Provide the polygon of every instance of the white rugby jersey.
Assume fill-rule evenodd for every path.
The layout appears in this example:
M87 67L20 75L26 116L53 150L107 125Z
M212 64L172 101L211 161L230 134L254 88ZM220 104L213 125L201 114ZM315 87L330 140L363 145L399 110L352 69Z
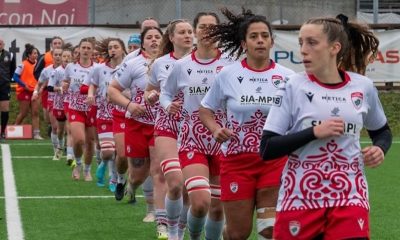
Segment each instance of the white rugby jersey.
M93 69L96 64L92 63L89 67L85 67L81 66L79 62L75 63L70 63L66 66L65 73L65 79L70 82L69 87L69 92L70 96L69 103L69 108L79 111L89 111L89 106L85 101L88 96L80 93L80 88L84 82L89 82L90 73Z
M364 165L359 141L360 131L363 126L370 130L376 130L384 126L387 121L384 113L375 87L370 79L355 73L345 72L345 79L341 85L329 86L322 84L313 76L303 72L291 76L285 87L278 91L277 96L282 98L282 103L272 107L267 119L264 129L281 135L294 133L318 124L322 121L334 117L340 117L344 119L344 136L315 140L298 149L291 154L283 172L277 208L278 211L283 211L305 209L313 209L343 206L358 206L369 209L367 184L364 172Z
M54 76L54 77L49 79L48 86L58 87L62 87L62 82L65 78L65 70L64 66L61 65L55 69ZM66 97L67 93L60 94L59 92L53 92L54 95L53 108L57 110L63 110L63 106L64 98Z
M282 100L280 97L276 98L275 95L281 82L289 75L293 74L293 71L276 63L271 60L270 65L267 69L261 70L255 70L250 68L247 64L246 59L226 67L218 74L214 83L211 88L201 102L202 106L215 112L219 109L226 107L227 121L227 127L233 131L232 137L221 145L222 152L226 155L242 153L259 153L259 148L260 140L265 122L267 116L271 105Z
M161 89L164 85L168 77L172 70L175 63L178 59L173 56L173 52L171 52L155 60L151 67L151 72L149 82L152 85ZM165 131L172 132L178 135L178 122L180 118L180 113L173 115L168 114L165 109L160 107L157 112L155 123L155 129ZM184 93L180 92L182 94L178 94L173 101L180 99L182 99Z
M147 85L149 76L148 73L148 68L151 60L147 58L142 54L141 55L122 64L122 65L117 72L114 77L121 87L125 89L130 89L131 93L131 101L135 103L139 104L145 107L146 111L144 115L138 117L136 116L132 116L129 111L126 111L126 118L131 118L143 123L154 125L156 115L157 107L159 106L152 106L148 105L144 98L144 91Z
M180 130L178 140L179 151L198 152L210 155L215 155L220 153L220 144L216 142L209 131L201 122L199 118L199 111L200 103L214 81L216 75L222 68L231 62L226 59L221 57L221 53L213 60L209 60L208 63L202 63L195 57L194 50L192 54L181 59L176 62L173 69L161 91L160 102L165 109L170 105L179 91L182 91L184 95L183 100L182 113L182 119L180 123ZM217 110L215 117L216 121L222 126L225 122L225 117L222 110Z
M122 63L124 63L128 62L128 61L133 59L139 56L140 54L141 56L141 48L139 48L130 53L125 56Z
M53 64L51 64L43 69L39 77L39 79L38 81L43 84L47 83L48 86L49 84L50 79L54 79L55 75L55 71L56 69ZM48 92L48 101L53 101L55 93L53 92Z
M98 107L97 114L97 118L104 120L112 120L112 112L115 107L115 105L107 101L107 90L110 83L115 72L119 68L113 68L107 63L102 63L94 67L92 74L91 80L91 84L97 86L96 97L97 109Z

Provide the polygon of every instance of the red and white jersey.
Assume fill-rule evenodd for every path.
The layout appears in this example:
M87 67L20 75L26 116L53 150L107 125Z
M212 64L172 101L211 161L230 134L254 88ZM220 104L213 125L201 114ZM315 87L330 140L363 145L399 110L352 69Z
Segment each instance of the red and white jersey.
M92 63L89 67L85 67L81 66L79 62L75 63L70 63L66 66L65 73L65 79L70 82L69 87L69 92L70 96L69 103L69 108L79 111L89 111L89 106L85 101L88 96L80 93L80 89L81 85L85 82L90 82L89 77L90 77L90 73L96 65Z
M161 91L160 101L165 110L172 102L179 91L183 91L182 119L180 123L180 130L178 140L179 151L198 152L210 155L215 155L220 153L220 144L216 142L209 131L201 122L199 118L199 109L201 101L208 91L215 79L216 74L225 66L231 62L222 57L220 53L215 59L200 60L195 57L195 50L192 54L181 59L176 62L173 69ZM225 116L222 110L216 111L215 119L221 126L225 124Z
M103 63L95 66L92 72L91 80L91 84L97 86L96 96L97 114L97 119L108 120L112 120L112 112L115 107L115 105L107 101L107 93L108 87L110 83L115 72L119 68L113 68L107 63Z
M49 83L50 79L55 77L55 71L56 69L53 64L51 64L43 69L39 77L39 79L38 81L43 84ZM55 93L53 92L48 92L48 101L53 101Z
M154 125L156 115L157 107L159 106L152 106L148 105L144 99L144 91L147 85L149 76L148 74L149 66L151 60L147 58L142 54L141 55L122 64L122 65L115 75L114 77L115 79L123 89L130 89L131 95L131 101L135 103L139 104L145 107L146 111L144 115L137 117L132 116L127 110L126 112L126 118L131 118L143 123L148 124Z
M272 104L282 100L275 97L276 92L281 82L288 76L295 73L293 71L276 63L271 60L269 67L263 70L255 70L250 68L247 64L246 59L244 59L226 67L218 74L214 83L211 88L201 102L202 106L216 112L217 110L225 107L227 116L227 126L233 133L231 138L222 144L221 149L224 154L228 155L242 153L258 153L261 136L267 115Z
M343 83L334 86L324 85L313 76L302 73L292 75L286 85L277 93L277 97L282 97L282 101L272 107L268 116L264 129L281 135L294 133L310 127L318 125L322 121L334 117L340 117L345 121L343 136L315 140L296 150L290 155L282 176L282 184L280 189L277 210L282 211L305 209L314 209L344 206L358 206L369 209L367 184L364 172L364 165L359 140L360 132L363 127L369 130L376 130L384 126L387 121L375 88L371 80L358 74L349 72L342 72L344 79Z
M178 59L173 56L173 52L171 52L155 60L151 67L151 73L149 81L150 84L161 89L164 86L167 79L172 70L175 63ZM178 123L180 119L181 114L179 113L172 115L168 114L165 109L160 107L158 109L155 124L155 130L167 131L167 132L171 131L177 135L179 131L178 130L179 126ZM175 97L173 101L176 101L183 98L183 93L179 92L177 96Z
M48 84L48 86L58 87L62 87L62 82L65 78L65 70L64 66L61 65L55 69L54 76L55 77L50 78ZM67 93L60 94L59 92L53 92L54 94L53 108L57 110L63 110L63 106L64 98L66 97Z

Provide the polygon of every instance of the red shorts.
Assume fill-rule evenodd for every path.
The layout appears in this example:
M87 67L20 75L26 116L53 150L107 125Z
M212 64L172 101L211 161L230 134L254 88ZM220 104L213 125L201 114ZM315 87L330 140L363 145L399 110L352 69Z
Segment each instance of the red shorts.
M25 91L24 89L24 91L17 94L17 100L20 101L29 101L30 103L32 96L33 92Z
M219 176L220 174L220 159L221 155L206 155L202 153L196 152L179 152L179 159L181 164L181 168L183 169L187 166L193 164L202 164L208 166L209 168L210 175L215 176Z
M97 134L106 133L112 133L113 131L113 121L109 120L96 119L97 129Z
M274 239L280 240L299 239L313 239L317 236L323 234L323 239L326 240L347 239L362 238L369 238L369 214L367 209L355 206L350 206L346 207L337 207L306 210L295 210L291 211L277 212L275 225L274 228Z
M84 123L86 127L91 127L95 126L95 119L96 115L94 114L93 116L93 112L89 111L78 111L73 109L69 109L68 118L68 120L70 123L75 122L79 122Z
M268 187L278 187L280 186L282 171L287 161L287 157L283 157L272 161L263 161L260 157L258 153L242 153L238 154L225 156L221 156L221 170L220 174L221 178L220 180L221 186L221 200L224 201L238 200L251 199L255 199L256 190Z
M113 129L112 129L114 134L124 133L125 131L125 123L126 119L124 115L120 112L113 110L113 126L112 124Z
M125 119L125 126L126 124L125 132L125 147L126 151L125 152L127 157L136 158L144 158L150 156L149 151L149 147L154 145L154 125L145 124L132 119Z
M154 133L155 137L159 137L157 136L163 137L167 137L172 138L176 140L177 140L177 134L171 131L159 130L155 129Z
M44 89L41 94L41 96L42 108L47 109L48 109L48 91L45 89Z
M56 121L64 121L66 120L66 116L64 112L64 110L59 110L53 109L52 112L53 112L53 116L58 120Z
M49 100L47 102L47 108L48 112L50 112L51 113L53 109L53 106L54 102Z

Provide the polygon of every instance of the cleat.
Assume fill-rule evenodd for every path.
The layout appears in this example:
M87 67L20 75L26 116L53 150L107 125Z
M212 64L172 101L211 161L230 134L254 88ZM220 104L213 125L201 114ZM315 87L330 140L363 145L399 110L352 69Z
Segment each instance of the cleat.
M96 170L97 186L102 187L106 186L105 185L105 174L107 167L107 165L102 161L98 166Z
M52 159L54 161L59 161L60 159L56 153L55 153Z
M90 172L88 172L84 174L84 181L88 182L93 181L92 177Z
M115 198L117 201L121 201L123 199L125 190L126 182L124 184L120 183L117 183L115 193L114 191Z
M6 141L6 137L5 133L1 133L0 136L0 142L5 142Z
M45 139L40 136L40 135L36 135L32 138L35 140L43 140Z
M115 193L116 189L117 183L113 181L110 181L109 184L109 190L114 193Z
M145 217L144 217L142 221L146 223L150 223L155 221L155 216L153 212L148 212Z
M74 161L73 157L71 155L67 155L66 165L69 166L71 166L71 168Z
M59 161L61 159L63 154L63 150L59 148L57 148L55 155L57 155Z
M129 199L127 203L130 204L134 205L136 202L135 192L133 190L131 186L132 185L128 183L128 186L126 187L124 195L129 197Z
M158 224L157 227L157 239L160 240L168 240L167 226L164 224Z
M81 166L76 164L75 162L75 165L73 167L72 176L73 180L79 180L80 178Z

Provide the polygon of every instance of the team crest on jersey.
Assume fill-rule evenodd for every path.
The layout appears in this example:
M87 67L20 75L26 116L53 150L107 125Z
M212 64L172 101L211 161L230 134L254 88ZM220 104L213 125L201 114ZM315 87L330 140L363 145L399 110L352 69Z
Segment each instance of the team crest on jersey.
M194 156L194 152L189 152L188 151L187 156L188 159L192 159Z
M166 70L168 70L170 66L169 65L165 65Z
M272 77L271 77L273 85L277 88L279 88L282 83L284 83L284 80L282 76L278 75L272 75Z
M352 93L351 94L351 99L354 107L358 110L362 107L363 99L363 93L359 92L354 92Z
M190 69L187 69L187 73L190 75L191 75L192 69L188 68Z
M232 193L236 193L237 192L239 187L237 182L231 182L230 185L230 189Z
M222 70L223 66L217 66L216 71L216 73L218 73Z
M239 81L240 84L242 82L244 78L242 76L238 76L237 78Z
M292 236L297 236L299 234L300 230L300 222L296 221L290 221L289 224L289 230Z

